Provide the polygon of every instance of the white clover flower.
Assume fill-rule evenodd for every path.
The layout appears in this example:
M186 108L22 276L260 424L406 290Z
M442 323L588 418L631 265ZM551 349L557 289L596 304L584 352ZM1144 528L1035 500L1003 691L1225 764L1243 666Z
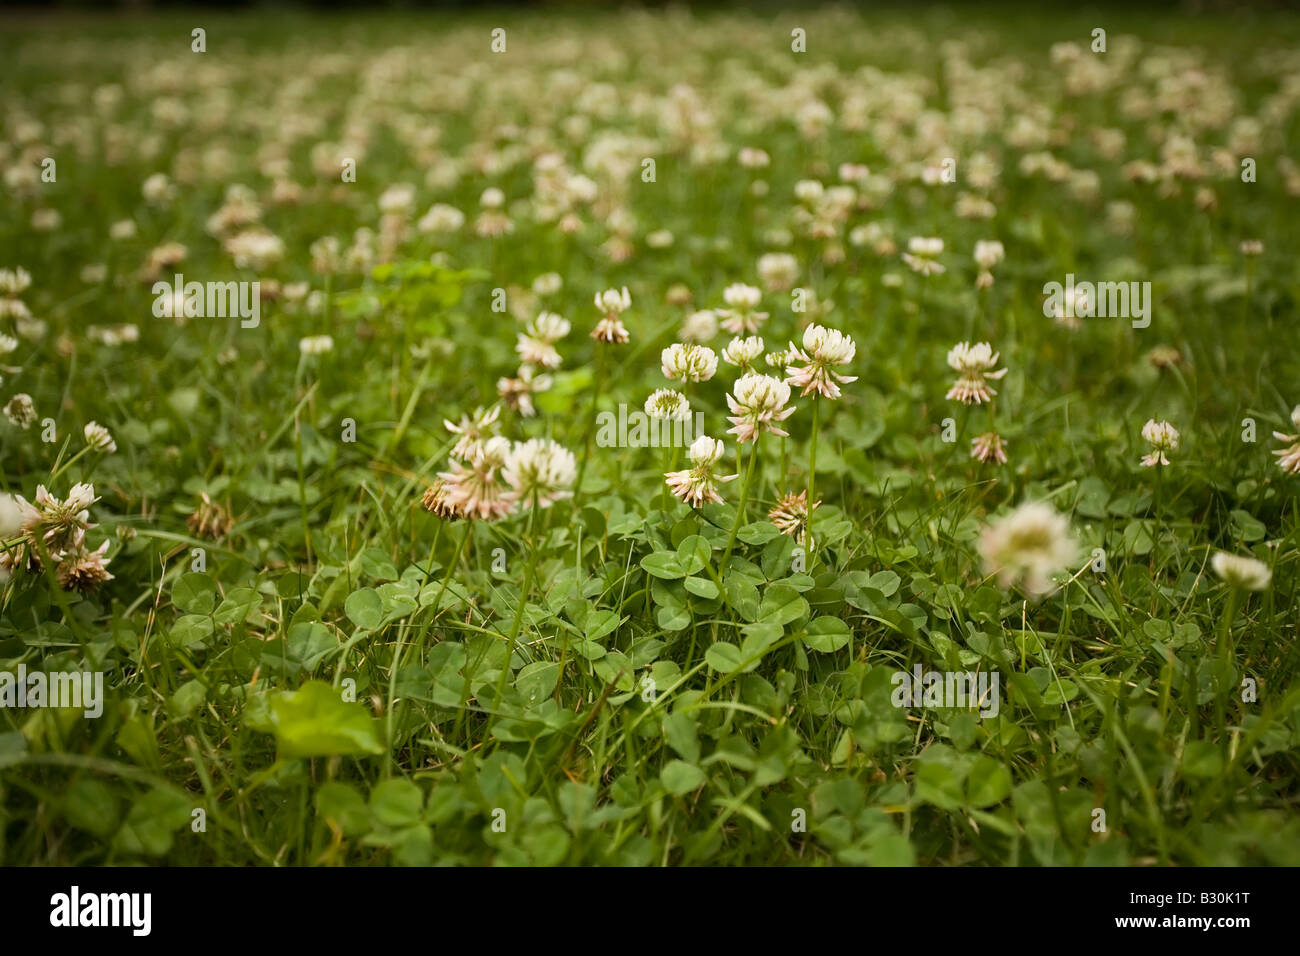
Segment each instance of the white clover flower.
M440 472L433 493L428 496L426 507L445 518L461 517L470 519L491 521L501 519L513 509L514 499L501 480L501 472L511 448L509 440L499 435L479 440L465 463L452 459L450 472Z
M111 240L118 241L128 240L135 237L137 233L137 227L135 221L127 219L115 222L110 226L109 235Z
M467 461L473 459L484 441L494 436L501 409L501 405L494 405L487 409L478 406L471 415L463 415L458 423L443 419L444 428L459 437L451 452L452 457Z
M25 393L16 393L4 407L3 412L5 416L12 425L25 430L37 420L37 416L31 396Z
M92 421L84 426L83 433L85 440L91 448L102 453L110 454L117 452L117 446L109 430L96 422Z
M334 341L331 335L323 334L321 335L311 336L300 339L299 348L302 354L308 356L318 356L332 351L334 347Z
M722 358L729 364L734 365L746 370L750 369L752 365L759 355L763 354L764 346L764 340L760 336L742 337L737 336L723 349Z
M999 379L1007 373L1006 369L993 371L1000 354L993 351L990 343L982 342L972 345L966 342L960 342L947 353L947 364L954 370L960 373L960 377L949 390L946 397L967 404L981 404L990 400L997 392L986 381Z
M1277 440L1288 443L1288 447L1279 450L1275 450L1271 453L1279 458L1278 465L1286 472L1293 474L1300 474L1300 404L1292 410L1291 420L1298 432L1294 434L1286 434L1276 431L1272 434Z
M790 289L798 279L799 273L798 262L793 255L786 253L767 253L758 258L756 270L763 285L770 291L782 291Z
M870 176L870 170L866 165L851 163L841 163L837 170L840 180L847 183L861 183L866 181Z
M620 290L614 289L608 289L595 295L595 304L598 309L610 316L620 315L631 307L631 298L626 286Z
M224 249L232 258L237 268L246 268L261 272L284 259L285 244L278 236L259 229L254 229L238 233L227 238L223 244Z
M33 508L20 498L7 493L0 493L0 544L16 536L22 531L34 514Z
M756 311L761 301L762 292L758 288L741 283L734 283L724 289L723 298L728 308L716 310L722 321L722 328L734 335L756 332L762 322L768 317L768 313Z
M811 323L803 332L803 350L791 343L786 352L790 364L786 369L788 385L802 389L801 395L806 396L814 391L830 399L837 399L842 395L838 384L847 384L857 380L857 376L846 376L834 371L834 367L847 365L856 355L856 347L852 338L838 331Z
M548 311L542 311L537 316L527 327L527 334L540 341L548 343L553 343L566 336L571 328L570 322L559 315Z
M770 158L767 152L759 148L745 146L738 151L737 158L739 163L742 167L750 169L764 168L770 165Z
M493 210L499 209L505 204L505 195L503 191L496 187L489 187L483 191L480 197L480 204L483 208Z
M706 343L716 336L719 326L717 315L714 311L705 309L692 312L684 321L679 334L684 341L698 343Z
M811 204L821 199L825 190L824 185L818 180L799 180L794 187L794 195L799 201Z
M553 344L569 333L571 326L567 320L554 313L543 311L526 327L526 331L518 335L516 349L523 363L539 366L546 369L554 369L561 364L561 356Z
M8 296L17 296L24 292L31 284L31 276L23 267L17 267L13 269L0 269L0 294Z
M1078 547L1071 534L1068 521L1049 505L1041 502L1028 502L984 528L979 541L979 549L986 573L995 574L1001 587L1008 588L1018 585L1028 595L1036 597L1046 593L1051 587L1050 576L1072 565L1078 556Z
M505 458L501 474L511 489L510 497L513 501L526 505L533 504L545 508L557 501L571 496L577 469L575 457L571 452L551 439L535 438L513 444Z
M1262 591L1268 588L1272 578L1272 571L1266 564L1252 557L1239 556L1217 551L1211 559L1211 565L1216 575L1233 587L1251 591Z
M973 256L976 265L985 270L990 270L1004 259L1005 253L1003 244L997 240L978 240L975 245Z
M16 338L0 332L0 355L8 355L17 349L19 342Z
M764 431L783 437L789 436L778 424L793 414L795 408L786 406L790 398L790 387L778 378L750 371L738 379L727 399L732 415L728 417L734 426L727 431L736 435L739 443L756 440L757 436Z
M417 227L420 232L425 234L436 233L448 233L457 231L464 226L466 215L459 208L443 203L434 203L418 222Z
M1165 466L1170 464L1165 452L1177 449L1179 444L1179 434L1176 428L1167 422L1149 419L1142 429L1142 438L1152 446L1153 451L1143 457L1140 463L1142 467Z
M378 198L378 207L382 213L391 214L408 214L414 205L415 195L415 187L408 183L400 183L389 186Z
M701 382L710 380L716 372L718 363L717 354L710 348L704 345L675 343L661 351L661 370L667 379L680 379L685 382Z
M563 287L563 279L558 273L549 272L537 276L532 283L532 291L536 294L543 297L557 294Z
M997 464L1005 464L1007 460L1005 449L1005 440L995 432L987 432L972 439L971 457L983 463L993 461Z
M697 508L708 503L721 503L722 499L717 490L718 484L735 480L739 475L720 475L715 473L715 467L724 454L724 442L702 435L693 442L688 451L688 455L693 467L686 470L665 473L666 482L672 494L693 508Z
M519 412L522 417L532 417L537 414L531 397L535 394L549 390L552 384L552 378L545 374L538 374L535 368L528 364L522 364L515 378L499 378L497 384L498 394L507 407Z
M682 393L671 389L658 389L649 396L644 405L645 414L654 420L667 421L687 421L691 413L689 402Z
M903 261L915 271L923 275L931 275L940 274L945 271L945 267L937 261L937 257L942 254L944 247L944 242L941 238L913 237L908 240L908 252L902 255Z
M725 288L723 294L724 302L730 307L736 309L754 309L760 304L762 293L759 288L742 283L733 283Z
M154 204L161 203L171 198L175 193L175 189L166 175L162 173L155 173L146 178L142 186L142 194L147 201Z

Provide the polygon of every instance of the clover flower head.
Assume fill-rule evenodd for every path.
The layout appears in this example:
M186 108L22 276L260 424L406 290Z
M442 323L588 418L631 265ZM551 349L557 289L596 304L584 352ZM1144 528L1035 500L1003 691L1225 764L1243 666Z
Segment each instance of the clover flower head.
M721 503L722 499L717 489L719 484L735 480L739 475L719 475L715 469L725 451L723 442L703 435L693 442L688 451L688 455L693 467L685 470L665 473L665 480L672 494L693 508L697 508L709 503Z
M981 404L990 400L997 392L988 384L988 380L997 380L1006 374L1007 369L993 370L998 361L1000 353L994 352L989 342L982 342L972 345L966 342L960 342L947 353L947 364L960 375L945 397L967 404Z
M1050 575L1070 566L1077 559L1078 547L1071 533L1068 521L1048 504L1040 502L1027 502L984 528L979 541L979 550L987 573L996 575L1000 587L1007 588L1018 585L1026 594L1035 597L1045 594L1051 587Z
M83 433L85 440L91 448L102 453L110 454L117 452L117 446L110 431L105 427L92 420L84 426Z
M749 370L753 363L764 351L764 341L760 336L742 337L737 336L724 349L722 355L723 360L742 369Z
M749 372L739 378L727 398L729 408L733 414L729 418L733 426L728 432L736 435L738 442L743 443L755 440L764 431L783 437L789 436L778 424L794 413L794 407L785 407L790 399L790 386L778 378L753 372Z
M502 471L505 481L511 487L510 496L514 501L527 505L535 502L538 507L545 508L556 502L572 495L571 489L576 477L577 466L573 453L549 438L534 438L523 442L514 443L505 457Z
M1251 591L1262 591L1268 588L1272 578L1272 571L1265 563L1252 557L1234 555L1223 552L1216 552L1211 559L1211 566L1217 576L1233 587Z
M846 365L855 357L856 347L852 338L836 330L811 323L804 331L802 349L791 343L786 352L790 363L786 369L788 385L800 389L803 396L814 392L833 400L841 397L840 385L856 381L858 377L839 374L834 368Z
M690 403L681 392L666 388L654 391L647 399L644 405L645 414L652 419L659 421L687 421L691 413Z
M1150 419L1144 425L1141 432L1143 440L1152 446L1152 451L1141 459L1140 465L1144 467L1165 466L1170 464L1165 452L1178 449L1180 433L1169 422Z
M673 379L680 379L685 382L701 382L710 380L716 372L718 363L717 354L710 348L705 345L676 343L662 350L661 357L661 369L666 378Z

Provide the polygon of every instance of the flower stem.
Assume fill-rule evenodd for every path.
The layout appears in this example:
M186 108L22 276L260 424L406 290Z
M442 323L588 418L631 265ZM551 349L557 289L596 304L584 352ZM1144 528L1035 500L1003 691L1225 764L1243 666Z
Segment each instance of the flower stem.
M808 568L811 570L816 545L812 530L814 507L816 503L814 495L819 424L820 396L814 393L813 402L813 415L810 442L808 480L807 485L807 517L805 527L805 537L807 545Z
M759 447L761 440L761 432L755 438L735 515L723 558L719 565L720 572L724 574L731 555L739 528L743 520L756 462L759 454Z
M598 410L598 402L604 378L605 350L598 342L596 348L596 365L591 404L588 419L588 426L585 438L583 454L579 467L574 485L575 506L577 496L581 494L583 481L588 462L590 457Z
M1232 650L1231 627L1238 603L1238 591L1235 587L1230 589L1222 620L1218 642L1219 672L1219 681L1216 696L1216 719L1221 745L1227 746L1226 708L1229 685L1229 675L1234 655Z

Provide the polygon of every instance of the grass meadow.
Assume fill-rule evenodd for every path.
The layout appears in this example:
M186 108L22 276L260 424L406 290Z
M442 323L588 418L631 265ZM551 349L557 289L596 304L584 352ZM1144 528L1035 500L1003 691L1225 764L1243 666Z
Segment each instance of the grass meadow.
M1195 13L1119 6L1062 12L966 5L792 10L580 9L533 11L6 16L0 35L0 406L0 831L0 862L11 865L1300 865L1300 688L1296 683L1300 394L1294 237L1300 192L1300 19L1288 12Z

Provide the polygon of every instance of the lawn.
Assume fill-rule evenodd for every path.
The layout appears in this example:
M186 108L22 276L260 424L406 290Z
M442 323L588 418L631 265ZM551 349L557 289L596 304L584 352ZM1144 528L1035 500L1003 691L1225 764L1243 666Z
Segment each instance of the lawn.
M0 93L0 455L0 863L231 865L1300 865L1300 687L1296 687L1300 396L1294 242L1300 166L1300 18L1284 12L1182 14L1127 5L1063 14L973 5L758 12L639 10L14 16L3 23Z

